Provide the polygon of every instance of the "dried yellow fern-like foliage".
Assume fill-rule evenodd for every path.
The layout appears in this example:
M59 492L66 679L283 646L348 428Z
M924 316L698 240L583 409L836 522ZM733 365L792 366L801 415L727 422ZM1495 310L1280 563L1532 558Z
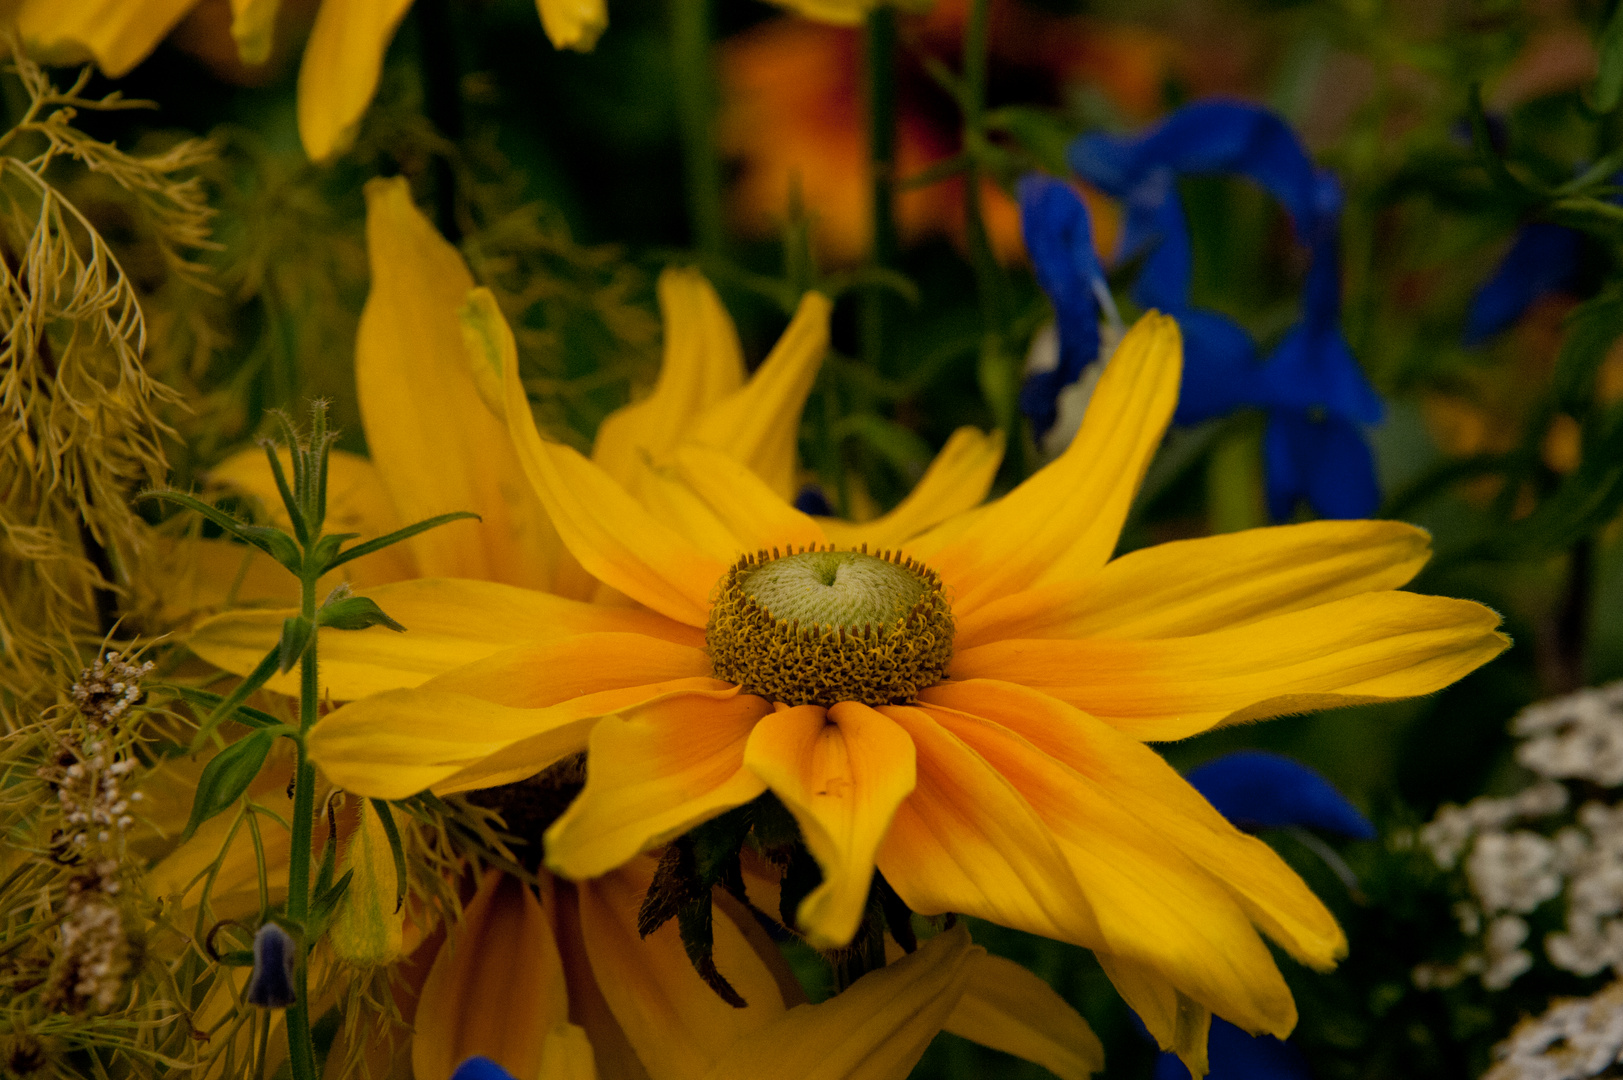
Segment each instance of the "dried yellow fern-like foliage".
M158 407L173 394L151 378L141 365L147 331L133 283L94 224L64 195L55 175L75 169L101 174L119 185L161 238L161 251L177 272L201 276L202 267L188 256L207 244L210 210L194 170L212 155L208 143L189 140L156 157L132 156L73 127L77 111L138 107L116 95L94 100L82 96L88 72L66 91L56 89L43 71L7 43L30 105L17 124L0 136L0 689L27 694L65 641L103 634L125 582L122 576L142 546L144 529L130 499L143 486L162 481L165 465Z

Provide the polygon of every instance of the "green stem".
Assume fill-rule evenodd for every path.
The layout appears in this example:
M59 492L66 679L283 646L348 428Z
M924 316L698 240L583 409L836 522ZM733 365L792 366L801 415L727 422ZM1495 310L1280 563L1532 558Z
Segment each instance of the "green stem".
M985 143L985 107L987 68L987 31L989 0L972 0L965 32L963 62L963 85L964 89L963 146L966 157L964 184L966 240L979 291L986 331L1000 336L1005 322L1003 274L994 257L985 224L981 198L981 149Z
M712 79L709 0L670 0L672 56L676 108L681 134L690 225L696 246L707 252L720 252L724 242L721 170L714 143L713 129L714 85Z
M868 15L865 42L869 121L869 150L872 214L872 264L880 269L893 264L898 248L894 211L896 116L895 59L896 43L896 19L893 7L881 4ZM883 330L885 294L877 288L865 291L861 308L863 360L877 367L883 354Z
M286 908L287 918L303 928L309 915L309 879L315 808L314 801L315 771L307 756L306 738L315 721L319 694L317 671L317 633L312 633L301 659L300 729L298 738L289 866L289 887ZM310 1028L307 951L302 933L294 975L295 1002L286 1012L291 1068L294 1080L316 1080L317 1072ZM316 614L315 579L307 578L302 581L302 614L313 622Z

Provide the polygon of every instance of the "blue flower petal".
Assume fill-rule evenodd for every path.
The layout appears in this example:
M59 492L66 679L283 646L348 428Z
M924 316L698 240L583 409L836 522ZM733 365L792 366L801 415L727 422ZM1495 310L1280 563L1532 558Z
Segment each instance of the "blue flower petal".
M1211 1024L1208 1048L1210 1070L1207 1080L1310 1080L1312 1074L1303 1055L1297 1048L1270 1035L1252 1037L1232 1024L1214 1017ZM1155 1080L1189 1080L1190 1074L1175 1055L1163 1052L1158 1059L1154 1074Z
M1030 376L1022 390L1020 403L1039 438L1052 426L1056 417L1055 400L1060 389L1076 381L1085 366L1099 355L1099 334L1095 282L1103 282L1103 272L1094 250L1088 212L1078 193L1063 181L1033 173L1020 179L1018 186L1023 236L1039 284L1048 296L1055 312L1060 344L1059 364L1055 370Z
M516 1080L513 1076L500 1065L487 1057L479 1056L472 1056L463 1061L452 1074L451 1080Z
M1264 437L1265 480L1270 514L1277 522L1289 519L1298 501L1305 499L1320 518L1353 519L1372 517L1380 505L1380 493L1372 452L1358 426L1332 414L1322 418L1287 410L1272 411Z
M288 932L276 923L266 922L256 931L253 942L254 962L247 993L249 1004L271 1008L287 1008L296 1002L293 980L297 946Z
M1305 320L1292 328L1263 364L1258 377L1261 403L1273 408L1303 412L1320 410L1352 422L1374 424L1384 419L1384 402L1367 380L1336 323Z
M1477 291L1470 305L1464 339L1466 345L1476 345L1514 324L1536 300L1546 295L1571 289L1579 267L1582 236L1573 229L1546 223L1534 223L1523 227L1491 278Z
M1297 825L1358 839L1371 839L1376 835L1372 824L1329 781L1312 769L1283 755L1257 750L1242 750L1223 755L1192 770L1185 777L1217 810L1236 825L1249 831Z
M802 513L814 516L834 517L834 511L831 503L820 485L813 483L807 483L800 489L794 500L794 507Z
M1195 308L1176 313L1184 336L1185 360L1182 386L1174 422L1187 425L1230 413L1239 407L1260 404L1262 400L1261 367L1257 362L1255 345L1243 329L1223 314Z

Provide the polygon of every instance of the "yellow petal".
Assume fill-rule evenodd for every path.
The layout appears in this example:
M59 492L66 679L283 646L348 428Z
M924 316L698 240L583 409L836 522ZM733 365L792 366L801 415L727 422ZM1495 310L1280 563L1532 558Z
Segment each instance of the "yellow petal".
M1294 871L1265 843L1236 829L1154 751L1092 717L1043 694L1007 683L975 681L940 684L921 693L921 699L933 707L943 707L988 719L1010 729L1093 784L1221 882L1251 919L1301 962L1325 971L1346 953L1346 940L1331 914Z
M763 698L738 693L736 687L723 691L694 691L624 710L598 723L591 731L586 784L580 796L546 834L547 863L556 873L578 880L598 876L723 811L750 801L765 790L765 784L743 764L744 749L751 730L773 707Z
M548 915L528 885L491 868L437 956L418 1001L412 1050L413 1073L417 1080L447 1080L461 1062L474 1055L490 1058L516 1077L538 1077L547 1034L556 1026L567 1022L569 1002L553 930Z
M735 555L777 547L787 551L790 547L821 546L827 542L823 531L814 520L777 495L760 479L742 464L719 451L701 446L688 446L677 451L675 457L681 476L738 541Z
M121 78L143 60L198 1L195 0L25 0L15 14L18 32L25 47L42 62L55 65L77 64L92 58L108 78Z
M1086 580L1052 583L992 601L959 620L955 644L960 650L1004 638L1074 638L1098 636L1120 639L1180 637L1232 628L1353 595L1395 589L1409 581L1429 557L1429 535L1419 528L1395 521L1318 521L1159 544L1127 554Z
M385 51L412 0L327 0L320 5L306 48L298 78L297 97L298 128L305 150L312 161L323 162L350 148L361 118L376 92Z
M363 541L389 534L409 523L400 521L383 486L379 472L367 458L334 449L329 460L326 532L357 532ZM256 448L239 452L209 470L210 482L225 484L258 500L261 511L271 522L285 528L292 528L263 450ZM358 559L342 567L343 577L359 585L375 585L421 576L408 544L398 544ZM291 477L291 456L284 451L279 454L287 477Z
M567 1023L554 1027L547 1035L543 1045L538 1080L596 1080L597 1072L593 1048L586 1031L578 1025Z
M340 901L332 923L329 939L335 955L351 964L370 966L392 963L404 954L404 911L397 908L397 873L387 833L376 810L364 802L359 806L360 824L351 836L342 873L350 873L350 883Z
M608 22L605 0L537 0L538 11L546 34L556 48L585 52L592 50Z
M253 66L265 64L270 58L274 41L274 33L280 0L231 0L232 21L231 34L237 46L238 55L243 64Z
M1022 797L982 759L920 709L888 706L877 709L908 733L915 745L917 778L915 789L899 808L878 853L877 866L909 907L923 914L959 912L1045 936L1069 941L1099 941L1098 929L1089 906L1051 834Z
M914 788L916 778L913 742L893 721L858 702L841 702L828 711L814 705L791 708L768 715L757 724L746 749L745 764L760 777L798 820L808 848L822 869L823 882L802 901L796 914L797 924L816 948L835 948L848 944L865 916L876 853L898 807Z
M502 324L500 347L489 352L486 359L493 365L499 364L510 434L525 472L567 548L590 574L600 581L652 609L691 626L703 627L708 615L710 589L724 571L727 563L710 555L652 515L603 470L571 448L542 440L517 371L516 350L509 328Z
M651 613L568 600L539 591L481 581L423 578L364 591L389 615L408 628L403 634L379 626L361 631L319 630L319 672L324 696L345 702L390 689L416 686L437 675L523 643L551 642L584 633L607 632L636 633L695 646L702 645L703 634ZM297 610L247 610L226 612L201 624L187 640L188 647L215 666L245 676L279 640L283 620ZM271 679L267 685L276 692L295 694L299 675L294 671Z
M1109 559L1134 494L1166 428L1177 400L1181 367L1181 337L1173 319L1151 312L1130 330L1101 375L1080 430L1065 453L1003 498L935 557L932 563L956 590L954 609L964 615L986 602L1046 581L1080 578L1097 571Z
M1098 954L1097 958L1116 989L1140 1017L1162 1050L1176 1053L1195 1080L1205 1076L1209 1071L1207 1051L1211 1011L1178 992L1170 983L1150 969L1136 963L1106 954Z
M1248 1030L1287 1036L1296 1019L1294 1004L1272 956L1242 910L1218 882L1132 813L1131 804L1061 764L1003 726L979 717L933 706L927 708L935 721L977 753L1024 797L1051 832L1068 861L1098 923L1099 938L1076 943L1146 964L1189 997Z
M591 459L622 485L628 485L636 465L644 461L662 461L682 440L699 415L743 386L746 376L744 357L733 323L715 290L699 271L689 268L666 268L659 277L657 291L664 330L664 352L659 376L651 396L611 413L599 426Z
M1104 1069L1104 1047L1083 1018L1044 981L1013 961L983 953L970 959L963 995L944 1027L949 1032L1040 1065L1062 1080L1082 1080Z
M739 1040L707 1075L704 1080L904 1080L951 1014L961 996L971 961L983 951L970 943L967 930L961 925L939 935L905 958L861 977L849 989L818 1005L798 1005L771 1024Z
M224 539L154 535L140 574L160 604L159 617L168 625L179 624L199 613L241 603L298 604L299 582L285 568L254 547Z
M671 467L654 465L645 459L632 466L631 478L624 486L652 519L666 523L699 550L724 565L733 562L746 547L710 505Z
M738 1009L724 1001L696 973L683 945L675 919L644 938L638 932L638 914L653 878L654 860L641 857L615 873L577 885L581 932L597 983L616 1019L653 1080L699 1080L732 1044L781 1017L785 1007L772 974L729 918L713 920L714 959L719 972L748 1004Z
M822 294L810 291L803 296L798 309L782 337L745 386L706 411L690 431L689 440L718 449L747 466L786 502L796 494L795 474L800 415L827 350L831 302Z
M1032 687L1093 714L1134 737L1150 741L1181 739L1219 725L1334 707L1412 697L1440 690L1493 658L1510 643L1495 630L1499 620L1491 610L1473 602L1399 592L1362 594L1222 631L1164 640L1003 640L965 650L954 656L948 671L956 679L989 678Z
M439 791L462 790L514 782L539 772L564 757L584 749L596 719L613 711L676 692L713 690L722 684L710 679L679 679L664 683L599 690L548 708L518 708L496 704L468 694L424 688L375 694L335 711L316 725L309 737L310 756L334 784L363 796L398 800L432 787Z
M875 548L896 547L948 519L978 506L989 492L1002 461L1005 435L1000 431L987 434L968 426L957 429L906 498L885 516L859 525L835 520L820 522L830 539L841 546L854 547L866 543Z
M367 237L372 279L356 342L356 381L363 421L379 477L404 525L456 510L480 514L481 522L460 521L426 532L406 540L423 575L474 578L552 590L559 572L560 543L527 483L503 421L484 402L469 366L459 314L474 284L459 254L413 204L407 182L400 177L367 183ZM326 3L321 16L335 7L365 5Z

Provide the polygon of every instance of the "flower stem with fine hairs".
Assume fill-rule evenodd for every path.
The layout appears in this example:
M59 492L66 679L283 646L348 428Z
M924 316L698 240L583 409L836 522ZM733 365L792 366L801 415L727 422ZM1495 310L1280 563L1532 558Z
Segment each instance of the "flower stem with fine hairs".
M296 742L296 764L289 869L289 887L286 909L289 919L303 925L309 918L309 884L311 847L313 838L315 770L307 758L307 736L316 719L319 694L316 651L319 634L311 633L300 659L301 672L299 738ZM317 1072L310 1026L308 987L308 949L300 949L294 972L295 1003L286 1012L291 1068L294 1080L316 1080ZM301 614L313 623L316 617L315 580L307 577L301 583Z

